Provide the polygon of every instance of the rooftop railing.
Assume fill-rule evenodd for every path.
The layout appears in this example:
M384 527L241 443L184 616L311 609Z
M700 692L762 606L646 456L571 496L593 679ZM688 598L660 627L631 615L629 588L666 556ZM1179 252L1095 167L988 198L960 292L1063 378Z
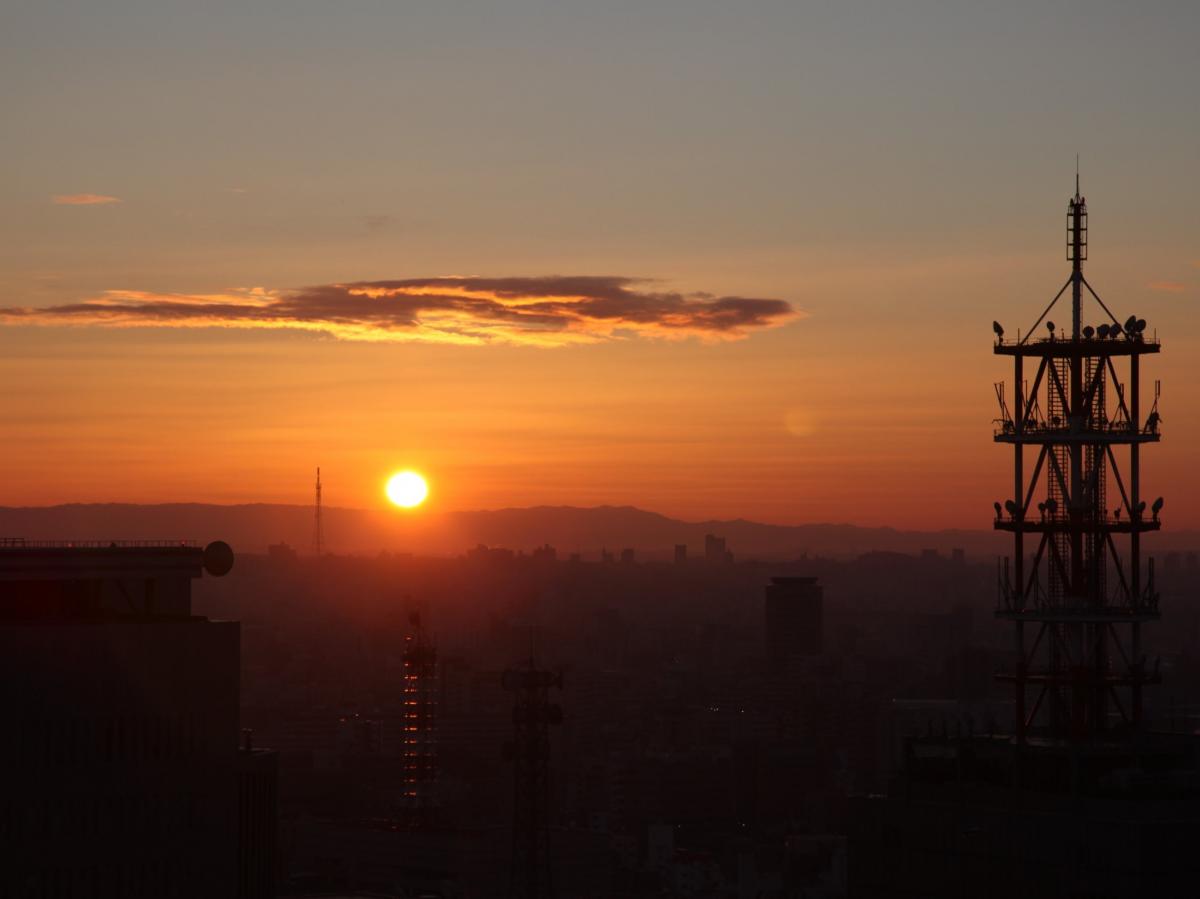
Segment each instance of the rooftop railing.
M186 548L199 548L198 542L193 540L50 540L28 539L20 537L0 537L0 549L52 549L72 548L95 549Z

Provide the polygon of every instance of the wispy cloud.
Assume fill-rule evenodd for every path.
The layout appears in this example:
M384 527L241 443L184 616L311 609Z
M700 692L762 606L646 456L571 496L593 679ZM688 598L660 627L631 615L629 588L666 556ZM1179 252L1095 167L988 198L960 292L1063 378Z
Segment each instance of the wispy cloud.
M1148 289L1161 292L1178 293L1182 293L1187 289L1187 285L1179 282L1161 280L1151 282L1146 285Z
M81 193L77 194L61 194L52 196L52 202L57 205L83 206L94 205L104 205L120 203L120 198L112 196L89 193Z
M387 214L370 214L363 217L363 222L367 230L371 232L378 232L391 227L394 222L394 217Z
M648 280L615 276L496 277L451 277L342 283L279 291L254 288L212 295L162 294L137 291L107 291L103 296L76 303L46 307L0 307L0 322L40 324L94 324L114 326L280 328L312 330L349 340L412 341L469 344L501 343L554 346L638 337L666 339L696 338L713 341L743 338L755 330L778 326L801 317L785 300L652 290Z

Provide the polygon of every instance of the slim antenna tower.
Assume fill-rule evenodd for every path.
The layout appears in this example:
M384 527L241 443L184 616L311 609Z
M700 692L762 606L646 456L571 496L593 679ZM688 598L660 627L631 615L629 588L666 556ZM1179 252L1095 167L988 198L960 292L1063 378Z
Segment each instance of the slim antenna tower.
M324 543L322 519L322 487L319 466L316 470L315 497L314 530L313 537L313 550L315 555L319 556L323 554Z

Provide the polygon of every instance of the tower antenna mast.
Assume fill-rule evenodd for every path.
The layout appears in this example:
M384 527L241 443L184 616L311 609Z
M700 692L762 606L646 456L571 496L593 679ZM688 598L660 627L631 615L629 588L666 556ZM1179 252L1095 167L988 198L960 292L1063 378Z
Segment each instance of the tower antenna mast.
M322 486L319 466L316 470L313 547L314 554L318 556L323 555L324 543L322 516Z
M1142 559L1142 537L1160 529L1161 497L1148 509L1141 492L1141 450L1161 441L1156 410L1144 419L1140 397L1142 357L1160 353L1158 338L1145 335L1146 322L1135 315L1120 323L1082 274L1088 255L1088 209L1080 190L1077 164L1075 195L1067 201L1066 254L1072 273L1033 327L1020 339L1006 341L997 322L994 354L1013 358L1012 410L1003 402L995 442L1013 446L1013 494L1002 503L996 501L995 529L1013 534L1013 554L1001 564L998 617L1013 622L1016 669L1000 677L1013 685L1016 740L1023 744L1029 737L1072 742L1104 740L1113 730L1138 730L1144 726L1143 689L1160 681L1157 666L1148 669L1142 647L1142 627L1159 618L1159 595L1155 584L1153 559ZM1070 289L1072 326L1060 330L1046 316ZM1094 300L1099 326L1082 323L1084 292ZM1026 364L1037 371L1029 389ZM1026 467L1028 454L1037 458L1031 473ZM1035 329L1045 321L1044 336Z

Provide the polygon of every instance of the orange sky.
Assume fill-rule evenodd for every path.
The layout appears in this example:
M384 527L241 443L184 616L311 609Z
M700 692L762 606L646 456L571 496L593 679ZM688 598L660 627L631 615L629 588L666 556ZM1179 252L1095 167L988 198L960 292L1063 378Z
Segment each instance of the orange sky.
M0 197L0 505L114 501L310 502L313 468L322 466L329 505L380 506L387 473L412 466L430 475L433 508L630 504L681 517L986 528L1008 482L1009 454L991 443L992 383L1010 373L991 353L991 320L1027 328L1067 276L1062 230L1078 152L1093 220L1088 278L1120 318L1136 311L1164 341L1148 375L1163 378L1163 443L1145 452L1143 493L1166 495L1165 525L1200 528L1200 444L1198 178L1200 119L1187 115L1200 74L1195 5L1148 17L1115 6L1068 18L1040 5L848 4L554 4L378 4L348 13L317 1L184 7L131 0L109 7L28 4L10 16L0 37L0 75L10 119ZM1065 45L1084 47L1105 65L1066 65Z
M414 467L428 473L438 508L482 508L538 504L632 504L686 518L745 517L775 522L840 521L908 527L987 526L991 501L1003 495L1009 454L990 442L991 383L1009 372L989 351L991 310L1013 329L1031 324L1048 291L1017 304L994 296L1056 270L1055 261L1013 258L867 267L819 276L809 291L842 293L844 305L825 301L820 312L735 339L674 339L636 335L564 347L359 342L303 331L212 328L10 325L2 331L7 504L107 501L308 502L314 466L322 465L330 505L381 505L381 481L393 468ZM1164 379L1164 443L1146 453L1146 493L1164 492L1182 522L1194 526L1198 484L1186 444L1200 438L1188 415L1174 413L1176 400L1195 406L1194 340L1167 325L1183 323L1175 293L1143 288L1139 310L1165 334L1164 354L1150 363ZM882 292L892 301L863 316L861 298Z

